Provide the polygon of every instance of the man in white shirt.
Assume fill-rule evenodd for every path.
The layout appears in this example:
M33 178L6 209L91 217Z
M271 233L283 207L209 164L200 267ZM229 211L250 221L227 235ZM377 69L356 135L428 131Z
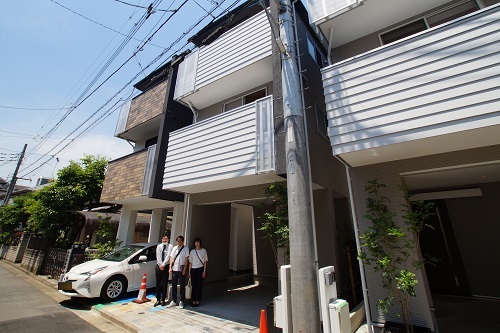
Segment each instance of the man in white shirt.
M188 265L189 250L187 246L184 246L184 236L179 236L176 238L177 244L173 249L170 256L170 271L172 274L172 300L168 306L169 307L176 306L177 296L177 285L180 284L180 296L179 307L184 308L185 286L185 279Z
M153 307L160 305L165 306L166 304L168 282L170 259L170 255L173 249L173 245L169 243L169 238L166 234L162 239L162 243L157 246L156 250L156 254L157 264L155 268L156 284L156 302Z

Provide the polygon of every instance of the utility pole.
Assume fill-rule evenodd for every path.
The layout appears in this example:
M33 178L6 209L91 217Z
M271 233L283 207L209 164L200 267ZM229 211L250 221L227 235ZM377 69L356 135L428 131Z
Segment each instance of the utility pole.
M289 221L290 257L291 273L291 293L293 332L312 333L321 333L317 275L315 259L315 248L314 229L312 217L312 204L307 147L298 68L296 60L297 55L293 23L293 8L290 0L280 0L280 38L285 47L286 51L282 56L282 84L286 149L287 181Z
M25 144L20 156L15 170L8 188L5 196L3 204L4 206L8 204L8 202L16 184L17 178L17 174L18 172L27 147L27 144Z

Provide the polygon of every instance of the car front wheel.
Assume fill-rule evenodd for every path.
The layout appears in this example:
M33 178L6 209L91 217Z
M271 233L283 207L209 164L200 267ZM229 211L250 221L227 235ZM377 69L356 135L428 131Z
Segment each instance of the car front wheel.
M106 301L113 301L123 296L127 289L127 283L124 277L119 276L115 276L108 279L104 284L101 290L101 298Z

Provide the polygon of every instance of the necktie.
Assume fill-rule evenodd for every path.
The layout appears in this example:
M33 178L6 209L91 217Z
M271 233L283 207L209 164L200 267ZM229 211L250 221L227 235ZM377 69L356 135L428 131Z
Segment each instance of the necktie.
M164 261L165 257L165 253L166 245L163 245L162 256L162 263Z

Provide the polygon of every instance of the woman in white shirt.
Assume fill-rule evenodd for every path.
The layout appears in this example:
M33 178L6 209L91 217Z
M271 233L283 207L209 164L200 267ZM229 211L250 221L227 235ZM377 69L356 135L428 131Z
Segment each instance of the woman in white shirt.
M197 236L194 241L194 247L191 251L189 257L189 277L191 278L192 288L192 293L191 297L192 303L192 307L198 307L200 304L202 293L202 288L203 280L206 276L207 268L208 257L207 252L204 248L201 248L202 240Z

